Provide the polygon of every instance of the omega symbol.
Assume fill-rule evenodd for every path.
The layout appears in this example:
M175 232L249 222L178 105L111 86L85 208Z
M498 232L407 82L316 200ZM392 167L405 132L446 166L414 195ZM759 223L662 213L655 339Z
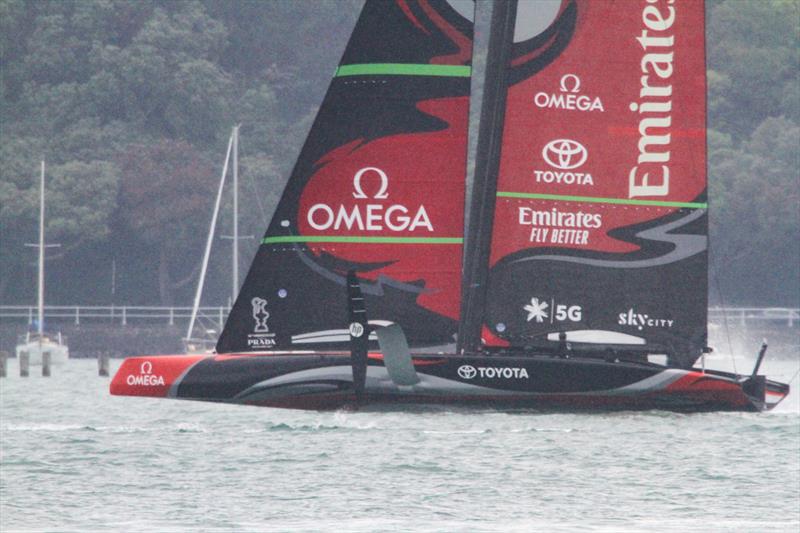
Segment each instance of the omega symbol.
M372 197L375 199L384 199L388 198L388 177L384 171L376 167L366 167L359 170L354 176L353 180L355 193L353 193L353 197L359 199L365 199L369 197L363 192L361 180L363 175L369 172L373 172L377 174L381 181L380 187L377 193Z
M571 74L565 74L560 81L560 91L563 92L576 93L580 92L581 83L580 79L577 75ZM568 88L570 81L572 86Z

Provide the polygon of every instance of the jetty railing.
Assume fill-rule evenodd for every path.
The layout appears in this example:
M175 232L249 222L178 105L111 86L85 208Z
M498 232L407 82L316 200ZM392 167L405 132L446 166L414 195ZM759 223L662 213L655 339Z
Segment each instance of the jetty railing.
M45 320L56 320L61 323L70 322L79 325L83 323L113 323L124 325L139 323L165 323L173 326L176 322L182 323L190 319L192 308L188 306L167 307L163 306L45 306ZM725 322L744 325L750 322L761 323L783 323L790 328L800 324L800 308L766 307L710 307L708 313L711 323ZM36 306L0 305L0 322L24 321L28 324L33 324L37 316ZM209 306L199 308L198 316L202 323L212 324L217 328L221 328L230 312L230 306Z
M710 322L717 323L726 321L730 324L736 324L745 325L749 322L764 323L779 323L783 322L787 327L793 327L800 322L800 308L783 308L773 307L769 308L751 307L710 307L708 311L708 318Z
M174 325L178 322L188 321L191 317L192 307L134 306L44 306L44 317L45 321L64 323L68 322L77 325L84 323L100 323L125 325L141 323L151 324L158 323ZM5 305L0 307L0 322L24 321L31 326L37 318L37 308L33 306L23 306ZM218 329L222 327L230 311L230 306L214 306L198 308L198 320L202 323L208 323Z

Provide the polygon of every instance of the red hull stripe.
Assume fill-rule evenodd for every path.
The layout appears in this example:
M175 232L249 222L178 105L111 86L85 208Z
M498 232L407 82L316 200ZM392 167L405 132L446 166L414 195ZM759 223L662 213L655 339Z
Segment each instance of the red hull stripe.
M187 355L185 356L169 356L135 357L126 359L114 377L110 385L110 393L114 395L159 397L168 397L171 388L185 373L192 365L210 356L200 355Z

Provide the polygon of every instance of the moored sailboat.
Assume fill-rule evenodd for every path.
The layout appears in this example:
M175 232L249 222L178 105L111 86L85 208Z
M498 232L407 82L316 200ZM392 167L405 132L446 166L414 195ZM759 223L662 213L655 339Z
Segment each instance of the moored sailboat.
M239 287L238 268L239 264L238 241L242 239L252 238L252 236L239 237L238 228L238 157L239 125L233 127L228 143L220 180L211 219L198 280L196 287L189 324L183 342L186 353L213 353L217 333L214 329L202 328L197 328L201 300L213 242L221 206L222 197L229 165L232 156L233 182L231 188L233 204L232 223L232 235L220 237L232 240L232 280L233 290L231 303L236 297Z
M37 314L36 331L28 331L15 348L16 355L18 359L27 354L29 365L42 366L45 354L49 354L51 364L60 365L66 362L69 357L69 350L65 340L60 331L54 334L46 333L44 326L45 263L45 248L59 245L45 243L45 162L42 160L40 174L40 188L39 239L38 244L25 244L38 249Z
M764 353L750 376L693 368L706 349L707 206L705 174L705 76L702 3L641 2L625 11L618 4L568 0L556 4L497 2L493 11L475 177L468 219L463 223L472 45L472 16L457 3L399 0L390 3L367 1L301 154L212 356L139 357L126 360L111 385L112 394L166 397L297 408L334 408L350 404L437 403L492 407L712 410L758 410L773 407L788 394L788 386L757 375Z

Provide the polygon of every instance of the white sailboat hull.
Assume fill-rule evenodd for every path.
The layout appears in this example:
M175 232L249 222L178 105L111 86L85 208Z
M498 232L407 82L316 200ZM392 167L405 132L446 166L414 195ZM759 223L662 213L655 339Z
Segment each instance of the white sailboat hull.
M16 346L16 354L18 361L22 353L27 352L29 356L29 364L32 366L42 366L43 354L49 352L51 355L51 365L63 365L69 358L69 351L68 346L51 341L41 341L35 340Z

